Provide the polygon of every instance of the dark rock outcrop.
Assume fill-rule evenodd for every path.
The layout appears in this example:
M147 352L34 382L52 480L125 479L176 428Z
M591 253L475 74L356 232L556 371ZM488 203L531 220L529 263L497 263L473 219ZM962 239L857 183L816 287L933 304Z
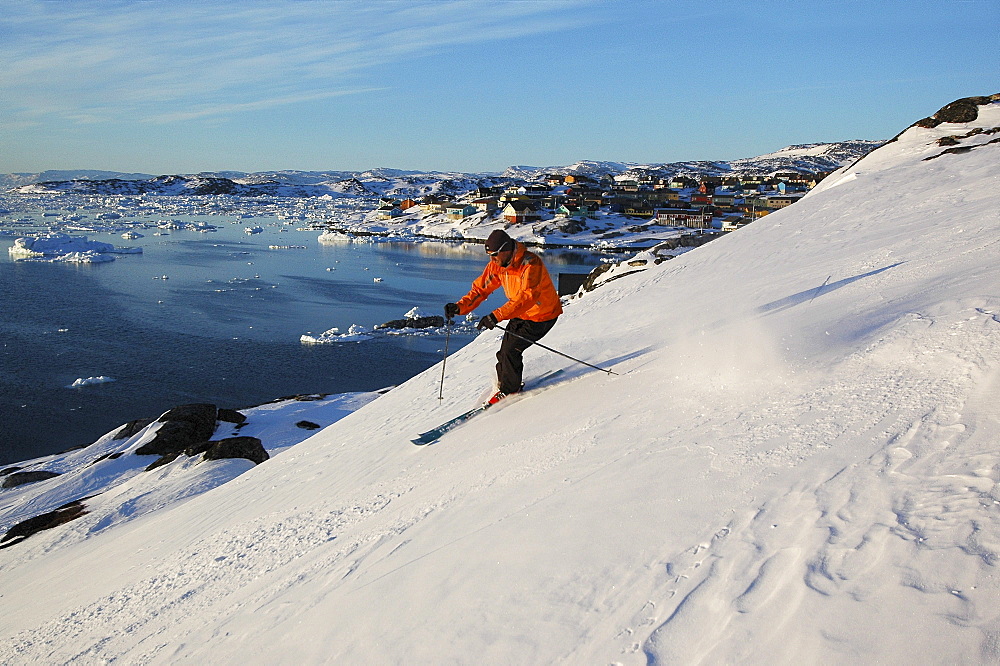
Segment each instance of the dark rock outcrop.
M318 401L326 399L329 394L299 394L295 395L290 395L274 399L262 404L274 404L291 400L302 402Z
M215 430L218 411L215 405L202 403L178 406L163 414L157 421L163 422L153 439L134 451L138 455L163 455L180 452L194 444L210 439Z
M120 427L112 439L119 440L126 439L135 435L152 422L152 419L137 419L129 422Z
M305 420L303 420L296 423L296 427L303 429L309 430L313 430L320 429L322 426L313 422Z
M97 464L103 461L108 460L113 460L120 457L125 453L122 451L116 451L101 456L97 458L91 462L87 465L89 467Z
M932 128L944 123L965 123L975 121L978 117L979 107L1000 99L1000 93L989 96L978 96L959 99L944 106L932 116L916 122L915 125L926 128Z
M214 444L214 441L208 440L194 445L184 450L184 455L191 457L203 454Z
M80 444L72 446L57 452L56 455L60 455L84 449L91 445L91 443L87 443L85 444Z
M181 455L181 452L171 452L173 453L168 453L162 456L145 468L144 471L150 471L170 463Z
M7 489L60 476L60 473L42 470L36 470L34 471L27 471L15 472L5 475L2 482L0 482L0 488Z
M269 459L269 455L258 438L246 436L239 436L208 442L209 446L204 453L204 460L216 460L234 458L244 458L259 464Z
M170 452L163 455L157 460L145 468L145 471L150 471L173 462L182 454L189 457L204 454L204 460L215 460L237 458L244 458L259 464L269 459L269 455L258 438L245 436L237 436L218 440L207 440L196 443L180 451Z
M443 316L428 316L409 319L392 320L379 325L374 328L379 329L383 329L387 328L394 329L402 329L413 328L418 329L444 326L445 322Z
M26 520L16 524L10 528L0 541L0 548L10 547L41 531L59 526L78 518L88 513L83 502L91 497L86 497L63 505L54 510Z
M236 410L224 408L219 408L217 415L217 420L229 423L242 424L247 421L247 417Z

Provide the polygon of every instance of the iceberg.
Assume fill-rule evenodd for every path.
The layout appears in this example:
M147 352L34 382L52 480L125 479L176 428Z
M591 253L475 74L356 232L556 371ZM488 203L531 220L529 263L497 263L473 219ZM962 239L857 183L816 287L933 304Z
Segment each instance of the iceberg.
M339 328L335 327L328 330L317 336L308 333L300 336L300 343L305 344L327 344L337 342L357 342L371 339L372 337L368 329L363 326L356 324L352 324L347 333L341 334Z
M116 380L111 377L101 375L96 377L80 378L77 379L70 385L66 388L78 388L91 385L112 382Z
M114 257L110 256L106 254L91 250L84 252L71 252L67 254L58 256L49 260L52 262L77 263L105 263L114 261Z
M111 254L129 254L142 253L142 247L118 248L108 243L90 240L85 236L72 236L64 234L49 234L44 236L17 238L9 249L9 253L13 259L35 259L49 257L66 258L62 260L92 263L113 260L113 256L95 260L95 257ZM67 258L75 255L73 259Z

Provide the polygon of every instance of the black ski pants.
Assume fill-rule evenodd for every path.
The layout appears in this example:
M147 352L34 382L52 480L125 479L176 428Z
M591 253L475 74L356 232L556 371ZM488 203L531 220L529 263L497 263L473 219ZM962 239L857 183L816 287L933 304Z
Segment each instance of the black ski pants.
M515 318L508 321L506 327L506 331L502 339L500 350L496 354L498 361L496 366L499 390L507 395L521 390L523 371L523 352L534 342L540 339L549 332L556 322L556 318L547 321L537 322Z

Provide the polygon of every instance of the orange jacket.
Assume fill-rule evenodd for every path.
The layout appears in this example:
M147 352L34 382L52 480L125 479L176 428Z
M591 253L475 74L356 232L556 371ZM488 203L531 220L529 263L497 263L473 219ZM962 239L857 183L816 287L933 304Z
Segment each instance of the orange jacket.
M502 267L497 261L490 261L479 278L473 281L471 291L457 302L460 314L470 313L499 287L503 288L509 301L492 312L498 321L516 318L539 322L554 319L562 313L560 300L549 274L540 258L527 250L524 244L516 242L513 257L508 267Z

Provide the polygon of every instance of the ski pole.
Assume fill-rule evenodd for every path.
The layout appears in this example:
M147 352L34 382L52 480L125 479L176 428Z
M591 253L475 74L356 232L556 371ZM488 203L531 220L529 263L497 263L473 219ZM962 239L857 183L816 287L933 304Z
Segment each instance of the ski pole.
M498 324L495 327L513 336L549 351L557 354L573 361L603 372L617 376L618 374L608 369L602 368L597 366L575 358L557 350L551 348L539 342L532 340L509 330Z
M446 319L446 339L442 364L442 371L438 399L443 401L443 386L445 375L445 367L448 354L448 350L450 337L450 327L452 320L450 317Z

